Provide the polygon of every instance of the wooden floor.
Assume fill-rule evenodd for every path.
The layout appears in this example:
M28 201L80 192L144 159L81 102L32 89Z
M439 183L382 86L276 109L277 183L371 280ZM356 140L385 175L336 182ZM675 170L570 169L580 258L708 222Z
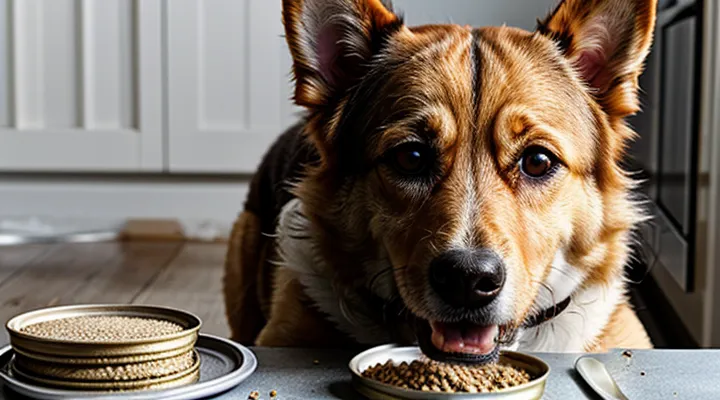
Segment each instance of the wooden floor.
M227 337L230 331L226 324L222 290L222 270L226 244L199 244L140 242L115 243L59 245L35 245L15 247L0 247L0 321L3 325L9 318L26 311L49 306L94 303L122 303L164 305L193 312L204 320L202 332ZM2 329L0 333L0 345L8 342L6 331Z

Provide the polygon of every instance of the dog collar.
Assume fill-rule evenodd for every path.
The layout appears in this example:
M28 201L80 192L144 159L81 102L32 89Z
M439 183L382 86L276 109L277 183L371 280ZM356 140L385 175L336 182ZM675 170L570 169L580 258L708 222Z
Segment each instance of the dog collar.
M562 313L569 305L572 297L567 297L566 299L544 310L537 314L532 315L528 317L522 327L528 328L536 327L556 317Z

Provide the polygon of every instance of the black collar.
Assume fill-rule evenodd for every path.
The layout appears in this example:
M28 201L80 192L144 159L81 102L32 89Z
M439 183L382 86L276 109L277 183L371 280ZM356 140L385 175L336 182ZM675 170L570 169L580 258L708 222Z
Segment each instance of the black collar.
M537 314L528 317L523 325L524 328L529 328L536 327L556 317L560 314L567 308L570 303L571 297L567 297L566 299L544 310Z

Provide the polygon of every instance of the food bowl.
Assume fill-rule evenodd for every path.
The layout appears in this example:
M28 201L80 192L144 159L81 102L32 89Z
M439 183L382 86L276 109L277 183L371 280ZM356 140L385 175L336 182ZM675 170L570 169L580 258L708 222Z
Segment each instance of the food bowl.
M550 372L550 367L544 362L538 358L518 352L506 351L501 351L499 363L526 371L532 379L528 383L489 393L475 393L459 392L455 393L439 392L427 392L416 390L406 389L377 381L363 376L363 372L370 367L392 360L396 364L404 362L408 363L423 359L423 355L419 347L402 347L395 345L385 345L370 349L359 354L350 361L349 367L353 376L353 383L357 391L371 399L385 400L396 399L471 399L489 400L493 399L512 400L528 400L541 399L544 392L547 378Z
M29 312L12 318L6 325L15 354L11 364L12 374L26 382L51 387L82 390L141 390L176 387L195 382L199 377L200 358L194 348L202 322L199 318L187 312L163 307L127 305L82 305L49 308Z

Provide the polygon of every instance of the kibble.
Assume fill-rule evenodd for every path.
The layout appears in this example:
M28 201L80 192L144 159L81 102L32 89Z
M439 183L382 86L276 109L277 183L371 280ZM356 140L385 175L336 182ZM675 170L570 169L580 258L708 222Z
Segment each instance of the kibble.
M260 397L260 393L257 391L253 391L249 394L248 399L251 400L258 400Z
M269 392L271 398L273 398L277 397L277 391L275 390L271 390L270 393Z
M390 360L383 364L378 364L367 369L362 373L364 377L395 386L403 388L428 392L439 392L454 393L459 392L480 393L493 392L530 382L530 376L526 371L509 366L496 364L481 366L467 366L441 363L433 361L421 361L417 360L410 363L404 362L397 364Z
M184 329L181 325L168 321L157 319L117 316L84 316L52 320L29 325L20 329L20 332L37 337L58 340L63 340L87 342L120 342L130 340L147 339L161 337L180 332Z

